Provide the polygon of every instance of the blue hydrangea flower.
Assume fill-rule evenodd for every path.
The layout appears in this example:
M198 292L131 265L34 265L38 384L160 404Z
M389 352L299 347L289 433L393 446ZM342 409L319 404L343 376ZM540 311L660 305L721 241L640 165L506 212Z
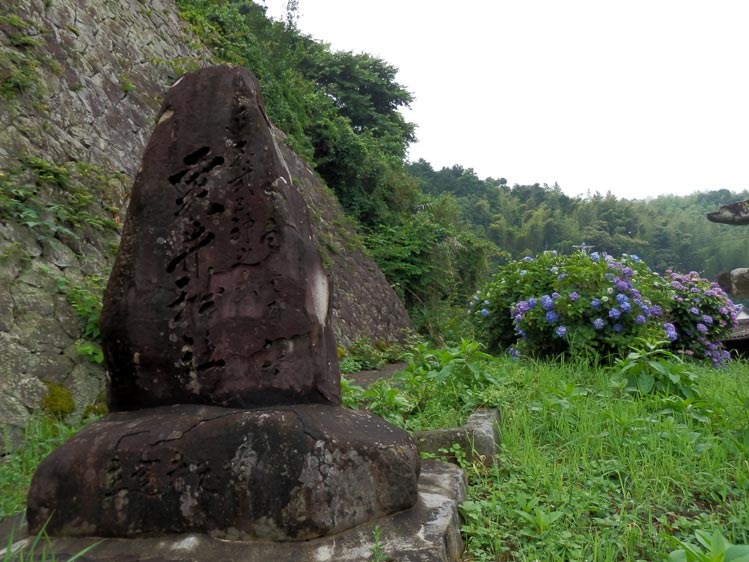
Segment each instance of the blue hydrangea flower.
M595 329L599 330L603 329L604 325L605 324L603 319L601 318L597 318L592 322Z
M480 312L482 315L483 316L485 317L489 315L489 311L485 308L482 308Z
M550 323L555 323L558 319L558 314L552 310L547 312L545 317L547 322Z
M620 318L621 312L618 308L612 308L608 313L610 318L615 319L615 320Z
M537 306L537 301L535 298L531 298L527 300L529 308L535 308L536 304Z
M568 275L565 273L560 273L558 276L558 280L562 280Z
M618 323L615 323L613 326L614 331L618 333L622 332L623 328L622 324Z
M525 256L523 259L523 261L528 262L532 262L533 260L534 259L530 256Z
M673 324L669 323L664 323L663 326L665 332L667 337L670 341L675 341L678 337L676 330Z
M561 295L557 292L553 292L551 296L553 298L551 299L557 300Z
M632 309L630 303L625 301L626 302L621 303L620 307L623 312L627 313L631 312Z
M590 254L590 256L591 260L595 261L599 261L600 257L599 253L598 252L594 252Z
M640 325L646 322L646 320L645 316L641 315L637 315L635 318L635 322Z
M552 298L548 295L543 295L541 298L541 305L544 310L548 311L553 309L554 307L554 302Z
M659 316L662 312L662 308L658 305L654 305L649 308L649 314L652 316Z
M593 298L591 302L591 307L595 309L599 308L600 306L601 301L597 298Z
M558 326L555 331L557 336L561 338L565 336L567 332L567 328L564 326Z
M628 299L627 295L623 293L620 293L616 295L616 299L618 303L622 304L623 303L628 302L629 299Z
M510 347L508 350L508 354L511 356L513 360L517 360L519 356L520 355L518 350L514 348Z

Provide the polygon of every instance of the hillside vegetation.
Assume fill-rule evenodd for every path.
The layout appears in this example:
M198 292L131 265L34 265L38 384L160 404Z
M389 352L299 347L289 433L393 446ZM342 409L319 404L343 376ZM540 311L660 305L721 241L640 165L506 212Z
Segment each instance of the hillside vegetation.
M626 200L596 192L585 197L569 197L556 185L508 185L506 179L480 178L471 170L458 165L436 171L427 161L407 162L408 145L415 140L415 128L398 112L413 100L406 86L397 83L395 66L367 54L338 51L301 33L294 24L296 14L290 10L284 23L267 18L263 7L247 0L217 3L206 0L178 0L181 13L221 61L249 66L260 78L272 121L287 134L291 145L314 165L363 233L369 250L422 329L430 329L434 315L447 306L465 303L469 295L486 280L494 266L545 250L570 253L583 242L609 254L637 253L656 270L699 271L708 278L747 263L746 243L749 232L707 222L705 214L721 205L749 196L723 189L683 197L665 196L649 201ZM601 178L601 191L605 191L607 178Z

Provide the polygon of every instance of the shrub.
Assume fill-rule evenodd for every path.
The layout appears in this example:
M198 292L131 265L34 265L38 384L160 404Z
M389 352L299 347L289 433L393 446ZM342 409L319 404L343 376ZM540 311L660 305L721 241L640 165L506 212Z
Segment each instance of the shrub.
M527 257L504 265L484 290L476 293L469 305L469 314L490 350L546 357L574 354L595 361L608 361L625 354L637 337L651 342L668 338L671 350L686 354L709 355L717 364L728 357L718 339L730 330L735 320L734 307L723 291L695 274L680 276L671 272L662 278L635 255L624 255L618 259L606 254L577 252L567 257L554 252L545 252L535 257Z
M672 349L689 356L696 353L711 359L714 364L718 365L729 358L728 352L724 350L720 340L731 332L736 320L736 309L723 290L715 283L701 277L694 271L684 275L667 270L662 282L667 301L668 313L667 317L674 327L672 338Z

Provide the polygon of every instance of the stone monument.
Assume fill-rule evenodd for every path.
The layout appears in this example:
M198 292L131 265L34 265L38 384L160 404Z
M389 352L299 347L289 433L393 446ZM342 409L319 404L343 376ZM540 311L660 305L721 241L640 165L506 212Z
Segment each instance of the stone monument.
M372 519L411 507L416 500L419 465L417 450L407 433L376 417L340 407L340 379L330 318L330 285L313 241L307 210L294 185L271 132L256 78L244 68L212 67L185 75L167 93L134 186L118 257L107 287L101 321L110 414L87 427L46 459L36 472L29 493L27 515L31 532L45 528L51 536L138 537L200 531L227 539L302 540L337 533Z

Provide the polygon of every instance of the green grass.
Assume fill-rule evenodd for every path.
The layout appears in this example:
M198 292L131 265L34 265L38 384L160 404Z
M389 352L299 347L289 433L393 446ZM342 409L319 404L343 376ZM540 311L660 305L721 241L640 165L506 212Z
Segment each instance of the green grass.
M33 418L26 426L22 440L20 444L13 446L7 435L3 436L5 443L6 455L0 458L0 520L23 510L25 506L28 489L37 466L45 457L60 445L78 430L51 418Z
M720 533L733 544L749 544L749 364L738 361L723 369L692 365L697 398L653 394L639 395L627 390L625 378L617 369L592 368L583 364L560 364L487 358L469 342L442 350L416 348L408 370L368 395L360 391L344 391L344 401L373 409L402 425L413 428L450 424L463 418L468 407L493 406L502 409L500 466L491 468L463 463L469 478L468 498L461 508L467 561L615 561L662 560L679 540L694 542L695 532ZM22 510L33 470L43 457L74 431L47 420L35 420L27 429L23 445L13 450L0 465L0 518Z
M665 535L690 540L697 529L720 530L731 543L749 544L749 370L746 363L736 363L727 369L698 368L701 402L654 395L638 398L625 393L614 372L577 365L555 365L540 363L511 363L498 360L492 367L501 383L485 394L494 394L502 411L501 466L489 471L467 466L470 479L469 496L462 509L468 560L567 561L571 560L612 561L659 560L671 550Z

